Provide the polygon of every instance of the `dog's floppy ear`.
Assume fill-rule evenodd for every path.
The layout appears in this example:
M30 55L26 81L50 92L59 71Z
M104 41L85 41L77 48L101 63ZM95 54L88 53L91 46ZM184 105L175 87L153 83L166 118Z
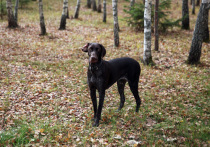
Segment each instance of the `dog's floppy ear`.
M101 57L104 57L106 54L106 50L104 46L100 44L99 44L101 47L101 51L102 49L101 53Z
M82 51L84 52L88 52L88 48L91 43L87 43L86 45L82 47Z

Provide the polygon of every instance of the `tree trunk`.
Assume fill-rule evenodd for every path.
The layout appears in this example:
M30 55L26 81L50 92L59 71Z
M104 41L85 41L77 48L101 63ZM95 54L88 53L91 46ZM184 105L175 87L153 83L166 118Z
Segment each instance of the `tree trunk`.
M1 20L3 20L3 2L2 1L4 0L1 0Z
M69 9L68 4L68 0L67 1L67 11L66 18L69 19Z
M200 0L196 0L196 6L199 6L200 4Z
M151 14L152 0L145 0L144 18L144 47L143 62L146 65L148 65L152 63L151 45Z
M18 12L19 0L16 0L16 2L14 14L15 20L17 24L18 21Z
M192 14L195 14L195 0L192 0Z
M182 29L190 30L188 29L190 29L189 22L189 11L188 4L188 0L182 0L183 4L182 2L182 20L183 18L182 23Z
M66 28L66 20L67 8L68 8L67 4L68 4L67 0L63 0L63 9L61 19L60 26L59 30L65 30Z
M203 21L204 25L204 29L203 38L203 42L209 42L209 31L208 24L209 12L209 8L206 8L204 14L203 18L204 16L204 23ZM210 8L210 3L209 6Z
M119 45L119 30L118 17L117 2L119 1L115 0L112 0L113 15L114 21L114 46L118 47Z
M7 8L8 20L8 28L14 28L18 27L18 25L16 21L15 22L15 18L13 14L12 7L12 1L11 0L7 0L6 3Z
M41 34L39 35L46 35L46 30L44 18L43 9L43 4L42 0L39 0L39 8L40 22Z
M155 3L155 14L154 18L155 16L154 21L155 19L154 23L155 22L154 26L154 30L155 42L155 51L158 51L159 49L159 40L158 27L158 23L159 17L158 19L158 14L159 0L156 0Z
M96 0L91 0L92 2L92 9L93 11L97 11Z
M135 3L135 0L130 0L130 7L133 7Z
M103 22L106 22L106 0L103 0Z
M91 0L87 0L87 7L90 8L91 8Z
M207 21L208 24L208 20L209 19L205 18L206 12L207 14L209 10L208 10L210 6L210 2L206 0L202 0L202 3L200 8L199 13L197 17L196 23L193 35L193 37L189 54L188 59L188 64L196 64L200 62L201 52L202 44L203 40L204 28L205 28L204 26Z
M74 18L78 18L79 16L80 3L80 0L77 0L77 4L74 16Z
M98 0L98 8L97 9L98 13L101 13L101 0Z

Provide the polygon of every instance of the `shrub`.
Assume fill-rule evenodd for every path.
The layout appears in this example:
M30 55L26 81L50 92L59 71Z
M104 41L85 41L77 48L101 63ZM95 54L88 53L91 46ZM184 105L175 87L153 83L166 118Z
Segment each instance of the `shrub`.
M143 30L144 26L144 4L142 3L137 3L132 7L128 7L126 6L124 10L129 16L124 19L126 22L137 30ZM169 11L166 11L170 8L171 4L171 0L160 0L158 16L159 16L159 26L158 26L160 31L165 32L168 28L172 28L176 26L180 26L179 22L183 19L173 20L169 19L168 17ZM152 20L152 24L151 26L153 31L154 25L154 5L152 5L152 9L151 16Z

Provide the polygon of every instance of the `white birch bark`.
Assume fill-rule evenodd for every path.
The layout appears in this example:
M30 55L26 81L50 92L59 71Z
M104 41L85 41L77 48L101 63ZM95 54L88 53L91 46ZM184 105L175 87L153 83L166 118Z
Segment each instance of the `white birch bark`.
M68 4L68 0L63 0L63 9L61 19L60 26L59 30L65 30L66 28L66 20L67 14Z
M74 16L74 18L78 18L79 16L80 3L80 0L77 0L77 4Z
M144 46L143 61L145 65L150 65L148 64L152 63L151 45L151 12L152 0L145 0L144 18Z
M117 2L119 1L115 0L112 0L113 15L114 21L114 44L117 48L119 45L119 28L118 17Z
M15 21L18 22L18 10L19 4L19 0L16 0L15 10L14 13Z
M106 0L103 0L103 22L106 22Z
M39 35L45 35L46 34L46 30L44 18L43 8L43 4L42 0L39 0L39 8L40 22L41 34Z

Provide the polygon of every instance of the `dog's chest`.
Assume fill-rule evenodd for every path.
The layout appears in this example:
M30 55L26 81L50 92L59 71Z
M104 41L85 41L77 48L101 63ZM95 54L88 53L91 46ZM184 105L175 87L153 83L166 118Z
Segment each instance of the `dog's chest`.
M95 73L89 74L88 79L89 84L94 86L97 87L101 87L99 86L103 83L102 80L101 73L99 72L100 73Z

